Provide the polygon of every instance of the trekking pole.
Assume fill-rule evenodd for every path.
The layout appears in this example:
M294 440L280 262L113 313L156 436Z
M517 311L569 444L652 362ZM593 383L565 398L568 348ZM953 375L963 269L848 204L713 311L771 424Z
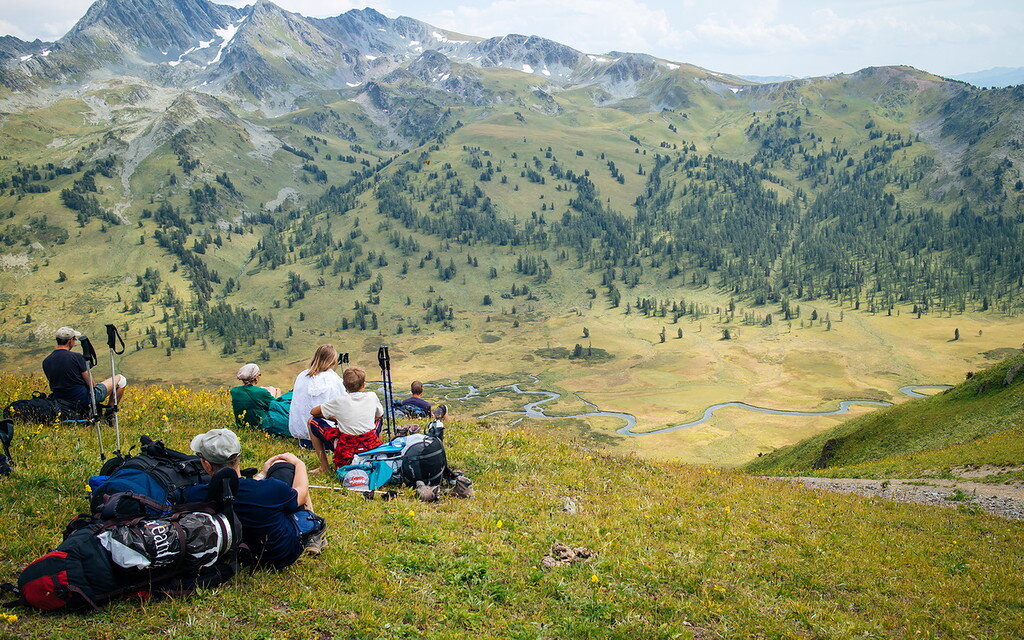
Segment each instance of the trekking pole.
M382 374L382 381L384 389L384 422L389 441L394 437L393 433L394 431L395 421L393 403L393 391L391 382L390 361L389 351L387 346L381 346L378 351L378 362L380 366Z
M110 358L112 389L111 408L113 419L113 424L115 429L116 447L115 454L121 457L121 441L119 428L118 411L118 393L119 387L116 375L115 362L115 354L119 355L124 353L125 349L125 344L116 327L114 324L106 324L107 342ZM119 350L117 347L118 343L120 346Z
M10 474L12 468L15 464L10 451L10 445L12 444L14 435L14 422L10 419L0 420L0 443L3 447L4 453L0 458L0 476Z
M97 438L100 458L101 462L105 460L105 454L102 439L101 429L98 419L94 387L94 383L88 390L90 402L90 410L89 421L95 426ZM87 370L90 374L90 381L93 367L97 365L97 354L89 339L83 335L80 340Z
M384 347L387 366L387 403L388 409L387 413L389 428L389 439L395 437L396 425L396 416L394 404L394 394L391 371L389 350L386 346Z
M389 358L386 347L382 346L378 348L378 361L381 371L382 387L384 410L384 415L382 418L382 431L388 434L387 440L391 440L390 433L390 427L388 421L388 409L389 403L388 399L387 376L387 370L389 367Z

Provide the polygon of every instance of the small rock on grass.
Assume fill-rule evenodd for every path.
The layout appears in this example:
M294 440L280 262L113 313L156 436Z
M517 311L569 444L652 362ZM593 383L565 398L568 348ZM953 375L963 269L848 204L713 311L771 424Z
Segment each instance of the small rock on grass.
M560 566L567 566L577 562L582 562L588 560L596 555L594 551L586 547L571 547L561 542L557 542L551 546L550 553L541 560L541 565L545 568L552 568Z

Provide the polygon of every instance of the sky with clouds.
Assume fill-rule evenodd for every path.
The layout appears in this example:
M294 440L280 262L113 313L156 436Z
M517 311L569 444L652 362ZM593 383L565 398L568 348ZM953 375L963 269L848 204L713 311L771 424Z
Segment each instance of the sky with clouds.
M748 75L815 75L851 71L871 65L906 64L947 76L999 66L1024 66L1024 0L905 0L897 3L878 0L476 0L277 0L280 6L309 16L324 17L369 5L391 16L406 15L458 32L486 37L514 33L545 36L587 52L639 51L724 72ZM28 39L54 40L62 35L85 11L91 0L0 0L0 32ZM225 0L240 7L249 1Z

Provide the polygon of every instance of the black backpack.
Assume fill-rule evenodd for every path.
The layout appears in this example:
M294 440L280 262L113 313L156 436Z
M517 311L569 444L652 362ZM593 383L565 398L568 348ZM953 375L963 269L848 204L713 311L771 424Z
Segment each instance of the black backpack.
M56 399L52 398L41 392L34 392L32 398L17 400L6 406L3 411L3 418L13 419L41 424L48 424L63 419L80 419L85 417L83 413L71 406Z
M438 485L443 479L448 478L451 473L448 469L445 451L443 443L439 438L427 434L422 441L410 445L402 454L400 472L403 481L410 486L415 486L417 481L421 481L430 486Z
M229 580L237 571L237 552L242 532L231 506L238 479L230 469L229 473L217 474L210 488L211 501L182 506L158 518L137 518L105 520L90 516L79 516L68 525L64 540L58 547L27 566L18 578L18 604L46 611L97 608L118 597L152 598L185 595L201 587L212 588ZM123 494L111 497L110 501L148 503L148 497Z
M173 506L184 503L186 489L195 485L209 483L210 479L197 456L182 453L166 447L161 441L155 441L143 435L140 439L141 450L138 455L111 458L101 468L99 478L106 478L93 489L90 505L93 513L97 514L106 509L106 518L135 517L145 514L158 515ZM145 496L162 507L157 508L134 501L118 503L112 508L106 498L117 493L129 493Z

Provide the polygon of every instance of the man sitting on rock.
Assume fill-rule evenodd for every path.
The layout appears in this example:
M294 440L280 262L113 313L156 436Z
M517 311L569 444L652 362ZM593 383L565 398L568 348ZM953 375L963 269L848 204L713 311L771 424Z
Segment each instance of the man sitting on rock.
M125 377L119 374L95 384L91 373L83 355L72 350L77 344L82 334L70 327L64 326L56 331L56 349L43 360L42 368L50 386L53 398L84 413L90 410L93 397L97 405L108 399L113 403L114 392L119 405L126 383Z
M306 465L292 453L282 453L268 459L255 479L240 477L237 493L234 498L234 511L242 526L244 540L252 556L252 563L257 567L285 568L293 563L306 551L318 555L325 545L325 521L313 513L309 489ZM237 435L229 429L213 429L197 436L191 441L191 448L201 460L204 468L211 476L223 468L231 468L241 477L240 462L241 445ZM189 502L206 500L208 485L198 485L187 490L185 498Z

